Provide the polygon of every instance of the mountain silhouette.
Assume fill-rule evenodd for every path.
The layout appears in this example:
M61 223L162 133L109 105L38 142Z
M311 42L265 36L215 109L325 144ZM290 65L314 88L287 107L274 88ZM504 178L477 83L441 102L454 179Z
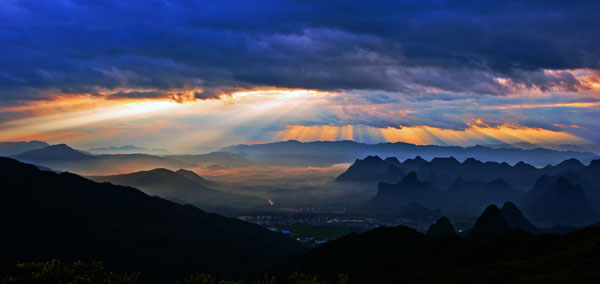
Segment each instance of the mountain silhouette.
M190 168L196 166L186 162L164 157L155 156L146 154L110 154L92 155L72 148L64 144L58 144L39 149L27 151L10 157L23 162L34 164L62 171L68 171L86 175L101 175L124 171L149 170L156 168Z
M461 163L455 157L435 158L428 162L418 156L413 159L408 159L403 162L398 162L398 160L389 158L383 161L378 157L370 156L362 160L358 159L349 167L347 171L341 174L336 180L340 180L360 182L378 180L385 181L381 179L389 168L385 165L394 165L401 173L415 172L424 180L433 184L441 188L447 188L455 179L460 177L465 180L476 180L481 182L488 183L498 179L502 179L507 182L510 186L522 189L522 190L529 189L538 177L544 174L544 170L536 168L526 163L520 162L512 166L506 163L490 162L483 162L470 158ZM573 170L565 165L559 169ZM557 168L547 168L548 171L555 171Z
M421 182L415 172L410 172L399 182L395 184L383 183L378 183L378 191L375 197L365 204L365 207L371 210L390 212L397 212L400 207L411 202L415 202L423 204L427 206L430 202L431 198L435 196L435 189L430 184Z
M11 234L0 234L0 272L13 267L17 261L35 261L57 258L67 262L78 260L89 261L102 260L107 268L117 271L139 271L154 283L165 283L186 277L194 273L210 273L217 275L243 276L259 272L278 262L305 251L298 243L281 234L272 232L260 226L215 214L208 213L189 205L181 205L156 197L151 197L131 187L118 186L107 183L97 183L73 174L42 171L31 165L7 158L0 158L0 177L3 182L0 204L0 217L4 231Z
M596 159L596 160L591 161L589 165L583 168L576 172L577 174L587 181L587 183L594 187L595 189L600 190L600 173L600 159Z
M356 181L360 182L379 181L392 181L392 182L400 180L405 173L397 167L401 164L396 158L387 158L384 160L377 156L368 156L363 159L357 159L352 166L348 168L348 170L341 174L336 179L336 181Z
M166 169L161 168L148 171L144 171L125 174L106 176L91 176L90 179L100 182L109 182L115 184L130 186L137 188L151 195L157 195L165 198L195 205L206 209L217 210L222 207L234 208L235 207L244 208L251 205L266 204L266 202L255 197L222 192L207 186L207 181L193 172L181 169L176 172Z
M565 160L558 164L554 166L550 165L547 166L542 169L544 173L544 174L551 175L555 175L569 171L578 171L584 168L586 166L583 164L578 160L574 158L570 158L572 159Z
M500 209L495 205L489 205L477 220L472 230L468 236L468 239L478 242L485 242L489 241L494 240L506 234L511 230L507 222L500 211Z
M65 144L58 144L49 146L39 149L30 150L13 156L12 157L21 161L37 163L44 162L66 161L70 162L89 161L96 159L96 156L90 155L74 149L70 147Z
M125 145L118 147L114 146L94 148L89 149L86 151L95 154L149 154L162 155L169 154L168 150L162 149L149 149L132 145Z
M482 196L487 203L500 203L506 200L520 200L523 194L523 193L515 189L510 185L503 179L499 178L489 182L483 188L481 192Z
M506 221L508 225L511 230L515 230L517 229L524 230L530 233L535 234L539 233L539 229L533 225L530 221L525 218L521 211L514 203L510 202L505 202L500 211L502 215Z
M545 176L538 180L535 187L530 192L530 196L528 204L528 212L538 221L559 225L582 225L591 222L597 215L590 205L583 188L579 185L575 185L562 176L557 179Z
M453 226L450 222L450 221L447 217L443 216L430 226L427 232L427 235L434 237L438 237L457 236L457 234Z

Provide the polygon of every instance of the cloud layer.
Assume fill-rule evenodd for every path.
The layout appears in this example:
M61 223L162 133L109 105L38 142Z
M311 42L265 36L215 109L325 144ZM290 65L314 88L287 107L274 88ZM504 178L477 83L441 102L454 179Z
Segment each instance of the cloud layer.
M198 88L196 96L201 99L217 97L221 92L261 86L330 90L348 90L363 89L402 92L407 94L428 92L432 89L454 92L501 95L512 91L495 78L505 78L513 84L543 89L573 90L582 86L571 73L549 74L542 70L600 69L600 24L595 13L600 9L599 1L475 1L250 1L173 1L161 0L139 1L12 1L0 3L0 42L3 47L0 56L0 83L2 99L26 98L51 92L78 93L99 93L106 89L127 88L160 90Z
M599 113L600 89L600 23L596 15L600 8L600 1L353 1L229 1L157 0L135 1L84 1L80 0L28 1L9 0L0 3L0 131L14 138L36 134L69 133L70 137L90 126L80 125L77 117L86 117L95 123L93 133L151 135L135 132L136 128L152 130L157 120L168 130L166 136L187 131L194 137L215 137L205 143L228 143L217 138L222 135L240 142L254 140L267 141L294 127L342 128L352 125L373 129L429 128L467 132L478 121L490 127L513 127L561 132L590 143L600 143ZM143 117L135 117L140 126L136 127L127 107L118 105L137 100L159 101L154 106L177 108L165 102L204 102L206 106L182 116L159 112L153 116L145 112L148 106L141 106ZM268 89L308 89L328 94L320 97L297 96L267 98L269 91L245 101L221 95ZM67 123L61 115L70 114L68 123L37 130L26 124L39 117ZM212 129L202 124L213 125L216 120L222 129ZM220 99L219 108L213 105L212 99ZM100 139L91 133L89 140Z

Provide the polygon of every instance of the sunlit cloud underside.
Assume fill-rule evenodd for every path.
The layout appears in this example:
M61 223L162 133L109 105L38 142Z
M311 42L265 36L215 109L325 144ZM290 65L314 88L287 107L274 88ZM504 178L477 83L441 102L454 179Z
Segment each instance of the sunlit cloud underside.
M49 100L32 101L19 105L0 107L0 115L5 118L0 123L0 135L3 140L43 140L53 143L69 143L83 148L113 145L134 144L149 147L179 149L175 152L190 151L200 146L215 147L241 143L268 142L292 140L305 141L329 141L350 140L367 143L402 142L420 145L453 145L464 146L526 143L543 146L589 144L590 140L577 135L577 131L585 133L586 129L572 121L557 120L553 122L542 113L548 128L521 124L515 120L525 116L518 111L526 110L536 122L531 109L549 109L568 113L573 116L583 110L595 110L600 106L597 101L554 103L511 103L501 104L497 99L493 104L479 106L479 102L471 103L469 98L456 102L436 102L436 108L432 108L430 102L407 101L386 103L371 103L349 93L323 92L312 90L284 89L258 89L251 91L238 92L209 100L175 100L171 98L143 99L118 99L80 94L57 96ZM488 123L500 111L505 120ZM452 114L458 104L465 114ZM443 127L444 124L464 125L460 127Z
M538 145L580 144L588 141L568 133L544 129L523 127L514 125L488 126L481 126L473 124L469 128L462 130L443 129L427 126L419 126L395 128L390 127L384 128L378 128L362 125L355 125L333 126L328 125L314 126L304 126L300 125L290 126L278 133L274 140L296 140L305 142L314 141L329 141L350 140L369 143L394 142L401 142L419 145L455 145L462 146L527 143Z

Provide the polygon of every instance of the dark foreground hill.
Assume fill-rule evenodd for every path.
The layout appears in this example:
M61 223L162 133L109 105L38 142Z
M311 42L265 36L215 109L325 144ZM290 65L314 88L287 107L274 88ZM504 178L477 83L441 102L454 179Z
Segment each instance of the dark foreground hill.
M259 226L219 215L207 213L193 206L184 206L156 197L151 197L131 187L117 186L107 183L97 183L73 174L42 171L31 165L6 158L0 158L0 177L2 181L0 204L0 219L3 232L0 237L0 271L5 272L15 266L17 261L42 261L54 258L69 262L80 259L86 261L103 261L107 268L117 271L140 271L147 281L163 283L199 272L236 277L252 274L304 251L299 244L283 235L269 231Z
M362 234L351 234L313 249L301 259L283 269L284 273L298 271L332 280L340 273L348 275L351 283L597 283L600 276L600 228L587 228L583 230L562 235L533 235L521 230L510 231L498 208L491 205L479 219L478 223L466 239L451 234L442 234L438 236L428 236L404 226L378 228Z

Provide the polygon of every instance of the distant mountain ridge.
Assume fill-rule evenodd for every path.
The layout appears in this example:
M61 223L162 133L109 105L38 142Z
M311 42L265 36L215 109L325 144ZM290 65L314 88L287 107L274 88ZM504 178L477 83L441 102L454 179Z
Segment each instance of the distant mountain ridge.
M145 154L92 154L82 151L74 149L65 144L58 144L27 151L9 157L25 162L47 167L57 170L74 172L85 175L102 175L126 172L151 170L157 168L167 168L171 169L192 168L200 166L207 166L215 164L227 166L232 165L248 165L252 163L240 155L226 152L219 152L197 155L176 155L160 156Z
M588 161L599 156L590 152L564 151L551 150L540 148L526 150L511 148L493 148L482 146L465 147L451 146L417 145L399 142L392 143L367 144L350 141L335 141L299 142L291 139L290 141L247 145L235 145L222 148L222 151L246 154L257 162L268 163L284 163L294 158L298 164L307 164L311 162L321 165L327 165L339 163L350 163L356 159L368 156L396 157L402 160L414 157L418 155L428 160L437 157L445 157L452 156L462 160L472 157L482 161L503 161L512 164L522 161L538 166L544 166L550 164L555 164L571 158L575 158L581 161Z
M88 149L87 152L95 154L148 154L161 155L165 155L169 154L169 151L162 149L149 149L132 145L126 145L117 147L118 146L101 147Z
M39 149L31 150L11 156L19 160L28 161L36 161L51 162L59 160L64 160L72 162L85 161L89 161L97 159L97 157L93 155L87 154L81 151L76 150L70 147L65 144L55 144L57 145L52 145Z
M40 149L49 146L49 144L45 142L41 141L34 140L32 141L6 142L0 142L0 156L8 156L18 154L27 151L31 150Z

